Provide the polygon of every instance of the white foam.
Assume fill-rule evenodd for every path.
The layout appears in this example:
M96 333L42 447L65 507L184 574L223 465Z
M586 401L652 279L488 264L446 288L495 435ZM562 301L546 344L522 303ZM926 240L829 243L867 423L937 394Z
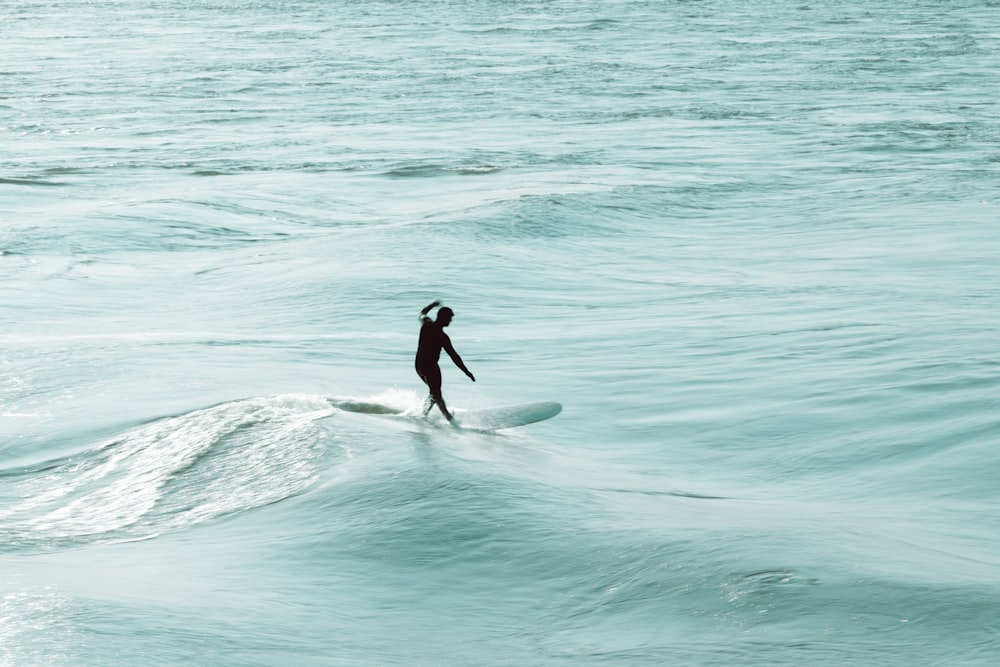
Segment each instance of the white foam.
M139 525L138 532L155 532L197 523L223 513L270 503L302 490L315 479L324 447L316 420L333 412L330 403L321 396L284 395L231 402L146 424L101 444L98 448L69 459L41 474L34 473L14 482L14 498L0 514L0 518L12 518L15 530L44 539L74 538L106 533Z

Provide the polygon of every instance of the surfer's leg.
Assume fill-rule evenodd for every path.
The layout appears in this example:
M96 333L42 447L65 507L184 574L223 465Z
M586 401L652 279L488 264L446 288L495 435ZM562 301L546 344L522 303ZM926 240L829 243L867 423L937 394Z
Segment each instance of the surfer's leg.
M441 391L442 378L439 367L436 366L432 369L427 369L426 378L430 391L431 405L436 404L444 416L449 422L453 421L453 417L448 410Z
M440 369L437 365L429 366L416 369L421 378L428 386L429 390L429 394L423 405L423 416L426 417L434 405L437 404L442 413L450 423L453 419L452 415L448 411L441 392L442 379Z
M435 400L435 402L444 416L449 422L453 422L454 418L448 410L443 398L439 392L438 396Z
M433 393L429 393L423 404L422 411L422 417L426 418L434 403ZM427 370L418 364L415 368L416 371L421 380L430 388L431 386L431 381L428 377Z

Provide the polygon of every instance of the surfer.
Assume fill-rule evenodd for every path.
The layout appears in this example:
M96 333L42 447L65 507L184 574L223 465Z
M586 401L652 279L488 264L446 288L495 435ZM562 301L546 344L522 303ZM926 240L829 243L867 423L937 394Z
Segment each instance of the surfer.
M454 313L449 307L442 307L438 310L436 320L431 320L427 313L440 305L440 301L435 301L421 310L419 317L422 324L415 361L416 372L429 388L429 394L423 405L423 417L427 416L433 406L437 404L441 412L449 422L454 422L454 417L448 410L441 392L442 376L438 363L442 348L446 351L455 364L460 369L475 383L475 376L467 369L444 330L452 321Z

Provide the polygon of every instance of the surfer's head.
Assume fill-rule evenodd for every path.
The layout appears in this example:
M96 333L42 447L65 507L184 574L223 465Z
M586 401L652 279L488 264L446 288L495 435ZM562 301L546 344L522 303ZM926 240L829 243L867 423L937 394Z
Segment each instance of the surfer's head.
M436 321L439 324L443 327L448 326L452 320L454 315L453 310L447 307L443 307L438 310Z

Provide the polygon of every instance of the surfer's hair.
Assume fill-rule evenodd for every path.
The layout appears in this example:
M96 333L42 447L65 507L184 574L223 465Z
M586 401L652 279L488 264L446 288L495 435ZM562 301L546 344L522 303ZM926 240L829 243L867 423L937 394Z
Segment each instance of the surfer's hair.
M444 317L454 317L454 311L446 306L439 309L437 315L438 321Z

